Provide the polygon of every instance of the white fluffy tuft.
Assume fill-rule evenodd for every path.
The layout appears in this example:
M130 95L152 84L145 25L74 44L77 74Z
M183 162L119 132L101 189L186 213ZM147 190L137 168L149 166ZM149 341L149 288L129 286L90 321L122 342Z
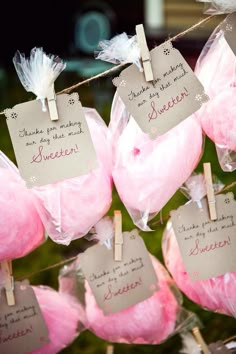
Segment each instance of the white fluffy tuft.
M235 0L196 0L200 2L205 2L207 5L207 10L204 12L207 14L217 14L230 13L236 11L236 4Z
M99 241L100 244L104 244L109 248L111 248L111 239L113 238L114 234L114 230L113 223L112 219L108 216L105 217L104 217L99 221L97 222L91 231L93 231L93 234L88 237L89 240L95 240Z
M105 40L100 42L98 46L99 51L96 54L96 59L98 59L112 63L116 64L125 63L132 63L138 66L141 71L140 56L140 50L138 45L136 36L130 37L125 33L120 34L114 37L110 40Z
M201 351L199 347L194 338L190 332L186 332L181 334L182 342L183 347L182 348L180 351L180 353L185 354L201 354Z
M236 11L236 4L235 0L212 0L212 5L217 8L216 9L225 13Z
M193 201L200 201L205 195L206 197L206 188L204 176L203 174L193 174L193 175L189 177L182 188L183 193Z
M44 100L47 96L49 90L51 86L55 81L59 75L64 69L66 65L58 56L50 55L52 54L47 55L44 53L42 48L32 48L29 58L26 58L25 55L17 51L13 59L13 62L18 75L21 82L27 92L33 92L42 102L44 105Z

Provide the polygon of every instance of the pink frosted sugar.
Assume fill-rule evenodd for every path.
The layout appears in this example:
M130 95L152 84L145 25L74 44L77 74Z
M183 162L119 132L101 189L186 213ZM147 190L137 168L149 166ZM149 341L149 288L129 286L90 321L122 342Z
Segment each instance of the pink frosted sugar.
M178 189L191 174L200 159L202 148L202 136L201 127L193 117L190 117L165 134L152 141L147 134L144 134L131 116L129 120L129 115L123 103L116 93L113 104L112 110L111 121L109 127L113 144L113 169L112 171L114 182L120 197L132 217L135 224L145 230L147 220L150 216L159 212Z
M159 280L158 284L160 289L154 293L151 297L142 302L128 308L117 313L110 314L105 316L102 310L98 307L95 299L87 282L86 283L86 292L85 296L86 302L86 311L88 324L88 328L96 335L108 341L123 343L150 344L159 344L174 332L177 319L177 314L179 306L177 301L169 287L171 280L164 268L154 257L150 257Z
M0 183L1 187L0 198L0 260L20 258L24 256L36 248L44 242L44 229L38 214L33 203L31 191L27 189L24 182L17 173L6 168L0 168Z
M97 155L99 166L87 174L71 179L33 189L39 206L39 211L45 227L49 235L55 242L67 245L73 240L84 236L96 222L104 216L110 207L112 195L111 164L110 148L107 139L107 127L95 110L86 108L85 115L92 138Z
M80 323L80 311L78 307L74 306L74 302L72 298L64 294L60 294L56 291L50 288L46 287L33 287L33 288L40 307L45 321L49 331L50 342L37 350L36 350L28 354L56 354L73 342L75 338L79 335L78 327Z
M236 272L227 273L224 275L218 276L210 279L198 281L191 281L188 276L183 263L173 228L169 226L164 235L163 240L163 254L165 261L167 267L181 291L193 301L205 308L213 311L236 317L236 299L235 295L236 291Z

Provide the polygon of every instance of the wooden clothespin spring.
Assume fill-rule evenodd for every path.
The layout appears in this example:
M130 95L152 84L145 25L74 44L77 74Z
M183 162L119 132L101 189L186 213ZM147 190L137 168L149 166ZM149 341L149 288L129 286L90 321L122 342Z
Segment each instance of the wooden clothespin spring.
M52 121L57 121L59 118L57 109L56 100L56 95L54 89L54 85L51 85L49 90L48 93L47 99L49 111L49 114Z
M209 163L204 163L204 174L206 185L207 192L207 196L210 214L210 219L213 220L217 220L216 203L213 185L212 181L211 164Z
M151 57L147 44L145 35L144 28L142 24L140 24L136 26L136 33L138 42L140 49L144 72L146 81L149 82L149 81L153 81L154 79L151 63Z
M106 354L113 354L114 352L114 346L112 345L107 345L107 347Z
M123 243L122 224L122 215L120 211L119 210L115 210L114 213L114 226L115 230L114 245L114 260L117 261L122 261L123 255L122 256L123 250Z
M3 260L5 261L1 261L1 267L4 277L5 281L5 285L4 283L6 294L7 302L9 306L13 306L15 305L14 288L14 280L12 274L12 265L11 261L9 261Z
M204 354L210 354L208 347L204 340L198 327L194 327L192 330L194 336L197 342L201 348L201 350L203 353Z

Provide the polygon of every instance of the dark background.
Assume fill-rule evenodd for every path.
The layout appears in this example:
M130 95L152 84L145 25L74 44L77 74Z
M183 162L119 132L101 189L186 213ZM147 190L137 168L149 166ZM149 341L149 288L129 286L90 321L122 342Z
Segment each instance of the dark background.
M100 39L107 39L124 31L132 36L135 32L135 25L141 23L145 23L144 0L67 0L62 2L44 1L18 1L16 2L6 1L1 8L1 19L0 23L1 45L0 63L5 66L9 66L14 54L17 49L27 54L35 46L42 46L46 51L63 57L78 56L82 56L89 54L80 48L81 45L78 40L78 32L85 30L86 34L94 43ZM198 21L203 17L202 13L203 5L192 0L165 0L165 25L158 30L152 31L146 27L146 35L151 45L160 43L170 36ZM177 41L175 45L181 49L183 53L195 57L198 55L211 30L219 19L215 19L210 24L184 37L181 41ZM87 26L83 27L82 23L86 14L91 11L101 14L107 18L109 30L104 33L98 33L96 25L91 19Z
M20 1L14 2L8 1L4 2L4 8L1 8L1 19L0 23L1 43L1 48L0 61L5 65L9 65L14 54L17 49L22 52L29 53L30 49L36 46L41 46L48 52L64 57L75 53L75 25L86 12L91 11L99 12L107 16L109 20L111 28L111 37L124 31L130 34L134 34L134 25L143 22L143 0L130 1L94 0L70 0L57 2L55 1L33 1L29 2L25 1Z

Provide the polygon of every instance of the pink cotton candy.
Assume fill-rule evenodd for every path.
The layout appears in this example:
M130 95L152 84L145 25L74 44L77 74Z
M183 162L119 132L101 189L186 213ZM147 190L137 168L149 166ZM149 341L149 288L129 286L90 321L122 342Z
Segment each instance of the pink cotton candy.
M110 148L107 139L107 127L98 114L95 109L84 108L85 115L94 145L97 155L99 166L87 174L63 181L33 189L39 206L39 212L47 232L54 242L67 245L73 240L84 236L96 222L104 216L110 207L112 195L111 168L111 163Z
M37 350L32 351L31 354L56 354L73 342L75 338L79 335L79 326L81 318L82 313L72 298L65 294L60 294L56 291L48 287L34 287L33 288L40 307L45 321L49 331L49 336L50 342Z
M177 285L190 299L206 309L235 317L236 317L236 272L232 272L206 280L191 281L188 276L183 263L174 231L170 224L169 225L165 232L163 239L163 254L166 265Z
M4 168L0 162L0 184L1 188L0 195L0 260L9 260L22 257L32 251L44 242L44 228L34 205L31 191L27 189L24 182L19 175L16 169L7 168L7 164ZM0 161L4 155L0 155ZM7 161L6 157L3 158Z
M195 73L203 85L205 91L210 98L212 98L219 94L223 90L235 85L236 73L236 58L232 50L226 41L224 37L224 32L218 27L209 38L202 51L196 64ZM208 103L203 105L202 110L212 101L208 101Z
M109 127L113 144L113 168L112 173L115 185L122 201L125 205L135 224L143 230L147 230L147 221L160 211L178 189L191 174L200 159L202 148L202 135L201 128L197 121L191 116L165 134L152 141L147 134L143 133L133 118L128 113L122 101L116 93L113 104L111 117L111 121Z
M232 87L224 90L212 99L210 103L206 105L205 111L201 118L202 128L203 126L204 131L208 136L212 140L219 146L223 146L221 147L236 151L236 121L235 117L236 107L236 101L235 97L236 93L236 88Z
M206 92L211 98L196 114L202 126L203 130L206 134L216 145L219 162L223 170L227 171L231 171L235 169L235 156L230 153L236 151L236 135L235 131L236 125L235 121L236 95L236 58L232 50L224 38L224 32L218 27L206 44L199 58L196 66L195 73L203 85Z
M167 339L167 337L174 333L178 315L179 305L170 288L172 281L162 265L153 257L150 257L159 281L159 290L155 292L152 296L144 301L119 312L110 314L105 316L102 311L98 306L89 286L86 281L86 292L85 296L86 304L86 312L88 324L88 329L92 331L95 335L111 342L142 344L158 344Z

